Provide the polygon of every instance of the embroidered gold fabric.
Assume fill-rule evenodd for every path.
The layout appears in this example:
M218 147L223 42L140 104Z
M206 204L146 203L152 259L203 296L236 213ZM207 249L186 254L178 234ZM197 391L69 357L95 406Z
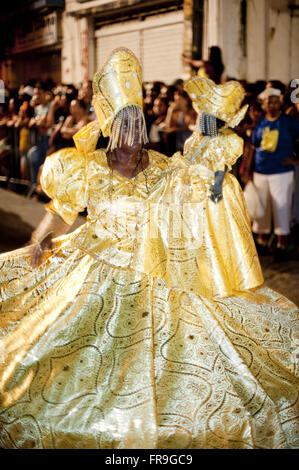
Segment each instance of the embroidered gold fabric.
M228 81L227 83L217 85L210 79L197 76L197 77L189 80L184 84L184 88L187 92L192 100L192 104L197 113L204 112L222 120L232 128L236 127L244 118L248 109L248 104L239 109L245 97L245 92L241 84L237 81Z
M223 171L226 164L229 170L230 170L239 157L243 154L243 150L244 144L243 139L238 136L235 132L230 129L222 129L221 134L214 137L203 137L198 131L194 131L190 138L186 140L184 147L184 157L193 163L201 164L214 172L219 170Z
M142 78L142 73L140 63L131 50L124 48L116 48L110 55L101 69L94 75L93 82L93 89L94 93L93 100L93 104L102 131L104 136L110 136L111 126L114 118L121 109L129 105L136 105L143 109Z
M180 156L169 159L153 151L149 152L150 164L145 173L140 173L137 179L129 180L109 168L105 151L99 150L84 156L75 150L66 149L55 153L46 160L41 180L44 190L52 199L47 208L57 213L67 222L71 224L79 212L88 207L87 223L69 236L74 246L100 260L119 268L133 268L138 271L165 280L167 286L177 288L184 285L186 289L207 296L228 296L236 289L247 289L256 287L263 282L260 266L251 233L250 224L241 192L236 195L239 184L232 175L227 175L223 190L226 201L218 207L208 197L214 174L202 165L192 165ZM147 196L146 182L150 192Z
M46 256L38 269L30 266L30 246L0 256L0 447L14 448L290 448L298 447L297 421L298 411L298 370L295 331L298 308L281 295L260 286L263 280L251 235L248 217L234 177L227 174L223 187L223 200L215 206L208 198L213 172L199 164L192 165L180 156L168 159L150 150L150 166L134 180L129 180L108 168L105 152L100 150L85 154L74 149L64 149L46 159L41 183L52 199L48 207L70 224L83 208L88 208L87 222L75 232L56 238L54 251ZM177 213L184 223L183 237L172 230L178 226ZM184 203L192 206L184 211Z

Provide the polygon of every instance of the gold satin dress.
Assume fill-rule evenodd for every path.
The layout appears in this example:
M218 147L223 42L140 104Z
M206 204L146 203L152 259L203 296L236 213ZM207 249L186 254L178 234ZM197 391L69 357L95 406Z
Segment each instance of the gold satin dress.
M48 254L37 269L30 266L30 246L0 256L0 371L0 448L84 449L139 448L211 449L298 448L297 420L298 409L298 371L296 364L295 322L298 312L296 306L279 294L261 286L263 279L242 194L238 191L237 182L230 174L225 178L223 200L216 206L208 197L214 174L201 164L193 165L178 155L170 159L149 150L149 167L131 181L108 168L105 150L86 152L74 149L62 149L46 159L42 176L42 186L52 199L47 209L56 213L69 223L87 206L87 222L73 232L55 239L53 252Z

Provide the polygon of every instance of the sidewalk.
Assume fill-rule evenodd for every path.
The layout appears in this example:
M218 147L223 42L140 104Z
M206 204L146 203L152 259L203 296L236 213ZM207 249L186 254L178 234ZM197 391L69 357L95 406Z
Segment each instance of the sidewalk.
M43 217L45 213L44 205L36 200L29 199L23 196L8 190L0 188L0 211L10 214L14 214L20 218L24 223L29 225L32 229L36 228L40 221Z
M29 240L32 232L38 225L44 216L45 212L44 204L34 199L30 199L11 191L1 188L0 189L0 252L12 250L20 247ZM79 216L70 230L73 230L85 222L85 218Z

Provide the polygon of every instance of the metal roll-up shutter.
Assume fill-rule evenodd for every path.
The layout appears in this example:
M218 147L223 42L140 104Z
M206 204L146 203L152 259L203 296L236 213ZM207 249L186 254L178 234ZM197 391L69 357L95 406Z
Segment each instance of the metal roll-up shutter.
M143 81L153 81L158 80L169 84L182 75L182 62L181 57L183 50L184 24L183 11L174 12L156 15L147 18L143 21L136 20L105 26L96 31L97 69L102 66L104 62L113 49L120 47L127 47L133 51L140 61L143 68Z
M144 30L143 35L143 66L144 80L149 81L159 80L168 84L172 83L175 79L180 78L182 73L182 60L184 27L183 22L178 22L178 23L161 26L149 27Z
M115 48L122 47L126 47L133 51L140 61L140 33L139 29L131 31L126 31L126 23L121 24L113 25L106 27L101 28L97 35L96 47L97 51L97 68L101 67L109 55ZM135 24L140 23L138 22L134 22ZM130 26L132 27L132 23Z

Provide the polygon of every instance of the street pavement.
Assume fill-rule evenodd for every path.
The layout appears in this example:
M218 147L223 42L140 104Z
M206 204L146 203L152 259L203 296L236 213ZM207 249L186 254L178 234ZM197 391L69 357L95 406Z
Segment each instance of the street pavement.
M21 247L29 240L32 232L39 224L46 212L43 203L33 198L30 199L15 192L0 188L0 252L10 251ZM84 217L79 216L71 228L70 231L75 229L85 221Z
M16 249L22 247L30 238L32 232L38 225L45 213L44 204L34 199L29 199L17 193L4 189L0 188L0 252L4 252ZM299 306L299 252L297 247L297 252L294 252L288 262L274 263L271 256L260 257L262 267L265 280L265 285L284 295L294 302ZM70 232L83 223L85 219L79 216L70 230Z

